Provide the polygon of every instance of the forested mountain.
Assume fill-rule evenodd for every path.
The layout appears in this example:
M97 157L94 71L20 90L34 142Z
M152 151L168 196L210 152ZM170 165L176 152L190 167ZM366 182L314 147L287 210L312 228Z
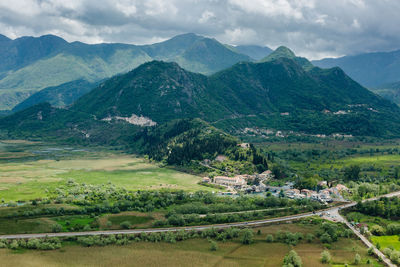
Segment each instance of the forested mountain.
M396 83L391 83L382 85L371 89L374 92L389 100L390 100L398 105L400 105L400 82L394 82Z
M154 59L177 62L186 69L199 73L210 74L228 67L240 61L250 61L250 57L233 50L215 40L193 34L184 34L163 42L151 45L144 45L140 46L124 44L102 44L90 45L79 42L69 43L57 36L49 35L38 37L23 37L13 40L3 36L0 39L0 109L10 109L34 93L42 89L81 79L94 82L107 78L119 73L124 73L135 68L143 63Z
M346 75L340 68L322 69L305 65L288 49L279 48L263 63L242 62L210 76L190 72L173 63L154 61L146 63L127 73L116 76L104 82L82 97L66 110L51 109L48 117L61 116L56 119L56 126L64 122L72 129L89 133L93 126L126 122L141 126L159 125L176 119L199 118L223 130L234 132L245 127L265 127L282 130L319 134L341 133L346 134L390 137L400 135L400 108L363 87ZM0 124L5 130L13 127L14 131L27 126L35 130L41 131L43 122L33 123L39 111L28 109L37 112L32 115L26 110L16 113L13 118L7 117L0 120ZM83 120L90 120L86 126ZM28 124L26 118L31 118Z
M19 111L35 105L41 103L47 102L56 107L63 107L67 106L71 104L80 97L85 94L98 85L98 83L91 83L85 80L77 80L75 81L69 82L62 84L58 86L50 87L43 89L35 93L25 100L23 101L13 108L13 112Z
M309 60L303 57L299 57L295 55L295 53L288 48L284 46L280 46L275 50L267 56L261 59L260 62L266 62L275 60L281 58L287 58L291 59L297 63L305 69L311 69L314 67Z
M294 60L282 57L275 60L259 63L243 62L208 77L186 71L174 63L156 62L147 63L126 74L112 78L77 101L70 109L94 115L100 120L118 116L126 118L133 116L143 116L157 123L163 123L173 119L190 118L200 118L227 130L249 126L263 126L277 129L303 131L313 133L344 133L358 135L387 135L399 133L399 122L391 118L399 118L400 112L399 108L356 83L339 68L327 69L305 69Z
M341 68L352 78L363 85L369 88L373 88L385 84L399 81L400 73L400 50L389 52L383 52L367 53L351 56L346 56L338 58L328 58L311 62L315 65L324 68L328 68L337 66Z

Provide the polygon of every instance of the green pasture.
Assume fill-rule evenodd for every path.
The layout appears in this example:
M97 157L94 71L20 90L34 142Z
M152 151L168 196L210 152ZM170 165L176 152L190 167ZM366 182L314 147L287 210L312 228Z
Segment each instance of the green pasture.
M372 242L376 245L378 242L380 245L382 250L383 249L387 247L392 247L396 250L400 250L400 245L399 236L397 235L393 235L391 236L371 236L371 238Z
M10 144L3 141L0 145L0 155L10 155L7 160L0 160L0 200L8 201L29 200L45 197L48 190L55 188L73 178L76 182L96 185L110 182L117 186L132 190L137 190L141 189L154 190L161 188L178 189L193 191L200 190L212 190L214 189L199 185L200 177L177 171L169 168L161 167L142 158L115 152L103 151L82 151L74 153L70 150L50 150L46 147L23 142ZM35 150L47 152L43 153L31 154ZM10 152L17 149L19 152Z

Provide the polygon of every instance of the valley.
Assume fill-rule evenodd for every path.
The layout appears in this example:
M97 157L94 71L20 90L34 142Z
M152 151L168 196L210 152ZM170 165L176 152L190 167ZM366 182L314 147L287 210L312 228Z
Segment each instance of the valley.
M142 4L128 1L111 2L101 1L94 9L86 0L69 6L49 0L36 2L36 11L64 6L48 24L57 28L56 17L67 16L68 34L59 29L29 31L27 25L19 27L26 33L34 32L36 36L22 36L10 27L5 30L12 38L0 34L0 266L274 266L290 267L317 266L400 266L400 110L398 93L400 72L399 50L391 50L381 41L371 41L372 36L387 36L372 34L362 40L368 49L355 42L349 47L347 39L340 42L313 37L317 31L307 35L312 41L301 40L297 27L311 18L313 22L305 28L319 27L334 38L329 15L313 14L321 3L306 4L302 1L264 1L254 2L226 1L230 8L217 9L231 15L244 9L248 14L241 27L239 21L222 22L217 12L206 9L193 16L189 12L179 13L172 2L148 1ZM243 26L255 23L264 10L269 18L279 10L279 27L272 31L269 21L262 21L267 34ZM351 19L346 30L355 40L367 24L363 20ZM73 11L80 5L92 11L96 18L85 18ZM351 5L359 5L351 16L369 5L361 1L352 1ZM269 40L278 29L285 37ZM164 24L156 31L151 30L160 20ZM291 15L296 19L296 27L290 27ZM177 17L186 19L184 23L174 24ZM113 19L105 19L108 12L114 13ZM198 2L189 9L196 9L203 3ZM0 2L0 14L5 14L3 6ZM144 31L153 36L143 38ZM383 50L374 52L379 44ZM129 28L132 35L124 33Z

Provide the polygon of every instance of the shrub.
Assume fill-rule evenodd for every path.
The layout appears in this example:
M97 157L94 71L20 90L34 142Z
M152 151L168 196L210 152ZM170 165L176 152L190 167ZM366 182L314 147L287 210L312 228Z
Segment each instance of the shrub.
M19 248L19 244L17 240L13 240L10 244L9 248L15 250Z
M359 265L361 262L361 256L357 253L355 256L354 263L355 265Z
M274 238L273 235L269 234L268 234L266 238L266 242L270 243L274 242Z
M120 224L121 228L125 229L129 229L131 227L131 223L129 221L125 221Z
M332 238L331 237L328 233L323 233L325 234L321 235L320 240L322 243L330 243L332 242Z
M52 232L57 233L62 231L62 226L59 224L53 224L52 227Z
M252 243L253 241L253 231L249 229L244 229L243 232L241 239L241 243L247 245Z
M330 255L329 251L325 250L321 253L321 262L324 263L330 263L331 259L331 255Z
M384 228L379 225L375 225L371 227L371 232L372 234L377 236L381 236L385 234L385 232Z
M302 261L300 257L298 255L294 250L291 250L284 258L283 262L283 266L281 267L302 267Z
M212 251L216 251L218 248L218 246L216 242L212 240L210 240L210 250Z
M309 244L310 243L314 240L314 235L310 233L309 232L306 236L306 240Z

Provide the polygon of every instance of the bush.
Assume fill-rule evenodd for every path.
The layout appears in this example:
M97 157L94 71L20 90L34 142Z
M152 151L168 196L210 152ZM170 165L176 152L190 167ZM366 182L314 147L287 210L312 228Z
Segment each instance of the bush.
M367 255L373 256L375 253L373 247L369 248L367 252L369 254Z
M131 225L132 224L128 221L125 221L120 224L121 228L126 229L130 229Z
M266 238L266 242L270 243L274 242L274 238L273 235L269 234L268 234Z
M13 240L10 244L9 248L15 250L19 248L19 244L17 240Z
M52 226L52 232L57 233L62 231L62 226L59 224L55 224L53 225Z
M325 234L321 235L320 240L322 243L332 243L332 239L330 235L327 233L323 233Z
M371 232L372 234L377 236L381 236L385 234L385 232L384 228L379 225L375 225L371 227Z
M325 250L321 253L321 262L325 264L326 263L330 263L331 259L331 255L330 255L329 251Z
M284 258L283 262L283 266L281 267L302 267L302 261L300 257L298 255L294 250L291 250Z
M308 243L312 243L312 242L314 239L314 235L310 233L309 232L306 236L306 240Z
M216 242L212 240L210 240L210 250L212 251L216 251L218 248L218 246Z
M241 239L241 243L247 245L252 243L253 241L253 237L254 235L252 230L248 229L244 229L243 232Z
M355 265L359 265L361 262L361 256L357 253L355 256L354 263Z
M400 224L396 223L392 223L388 225L387 226L387 233L390 235L396 235L400 234Z

